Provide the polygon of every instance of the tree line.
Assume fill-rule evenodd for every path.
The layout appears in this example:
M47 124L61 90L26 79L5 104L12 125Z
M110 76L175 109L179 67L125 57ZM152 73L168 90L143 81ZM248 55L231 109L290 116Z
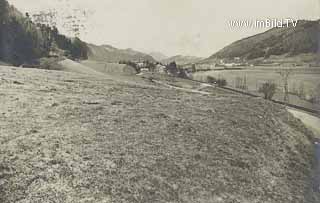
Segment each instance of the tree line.
M82 42L79 38L71 39L59 33L58 28L38 23L36 24L31 20L28 13L24 16L19 13L14 7L10 6L6 0L0 0L0 60L17 66L25 63L30 64L36 64L38 59L44 57L49 57L51 53L61 51L61 55L73 59L86 59L88 56L88 48L85 42Z

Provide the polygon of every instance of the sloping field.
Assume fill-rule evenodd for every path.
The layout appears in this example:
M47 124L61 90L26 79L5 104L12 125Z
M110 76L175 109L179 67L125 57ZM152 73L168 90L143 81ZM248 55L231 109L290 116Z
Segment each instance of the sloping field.
M61 66L61 70L63 71L76 73L87 74L99 75L100 73L96 71L93 69L81 64L71 60L68 59L64 60L57 63Z
M109 63L100 61L96 61L86 60L87 61L82 61L81 64L82 64L93 69L94 70L103 73L111 74L126 75L133 75L137 74L136 70L132 67L124 64L113 63Z
M45 202L64 203L94 203L123 202L132 203L139 202L154 203L158 202L223 203L319 203L319 194L312 191L313 158L314 150L311 133L283 107L261 100L219 92L213 95L205 95L169 89L140 85L131 85L95 76L64 72L0 67L0 203L41 203Z

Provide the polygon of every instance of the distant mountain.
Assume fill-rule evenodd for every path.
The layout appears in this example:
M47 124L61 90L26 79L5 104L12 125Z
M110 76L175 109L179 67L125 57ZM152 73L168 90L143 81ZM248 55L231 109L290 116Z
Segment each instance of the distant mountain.
M275 58L274 56L283 58L294 57L299 60L299 55L308 55L310 59L315 59L317 54L320 50L320 20L316 21L310 21L300 20L295 28L293 25L288 27L278 28L274 28L260 34L237 41L219 51L203 61L214 61L222 59L232 59L236 57L247 60L264 59Z
M99 46L91 44L88 44L89 50L88 59L91 60L101 61L114 62L118 62L122 60L139 61L143 61L147 60L153 62L157 61L153 58L153 57L147 54L131 49L119 49L109 45L103 45Z
M165 55L160 52L152 52L148 54L153 57L155 60L160 61L161 61L168 58L169 57Z
M166 64L170 63L174 61L179 65L183 65L188 64L195 63L200 61L204 59L203 58L194 56L189 56L178 55L171 57L160 61L165 64Z

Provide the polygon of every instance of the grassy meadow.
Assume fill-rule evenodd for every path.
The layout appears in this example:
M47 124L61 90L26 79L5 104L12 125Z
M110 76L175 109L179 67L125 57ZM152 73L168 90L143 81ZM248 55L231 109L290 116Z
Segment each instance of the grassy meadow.
M206 81L208 76L211 76L217 78L223 78L227 80L229 87L237 88L239 85L239 80L245 83L246 89L250 92L257 93L259 88L263 83L268 82L272 82L276 84L278 89L276 94L274 98L281 101L284 97L283 93L284 81L278 72L280 67L251 67L240 70L222 70L202 72L198 72L193 75L193 79L202 81ZM320 69L310 68L293 68L288 80L290 95L289 99L290 103L310 108L319 108L319 104L312 104L306 101L315 95L319 95L320 78ZM302 94L304 98L300 98L298 94Z

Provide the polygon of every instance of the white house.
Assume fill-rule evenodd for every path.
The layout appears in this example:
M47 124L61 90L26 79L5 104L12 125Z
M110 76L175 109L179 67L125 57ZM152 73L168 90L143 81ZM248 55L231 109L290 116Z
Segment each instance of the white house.
M160 64L156 65L155 71L159 73L165 73L166 71L165 72L166 68L166 67Z

